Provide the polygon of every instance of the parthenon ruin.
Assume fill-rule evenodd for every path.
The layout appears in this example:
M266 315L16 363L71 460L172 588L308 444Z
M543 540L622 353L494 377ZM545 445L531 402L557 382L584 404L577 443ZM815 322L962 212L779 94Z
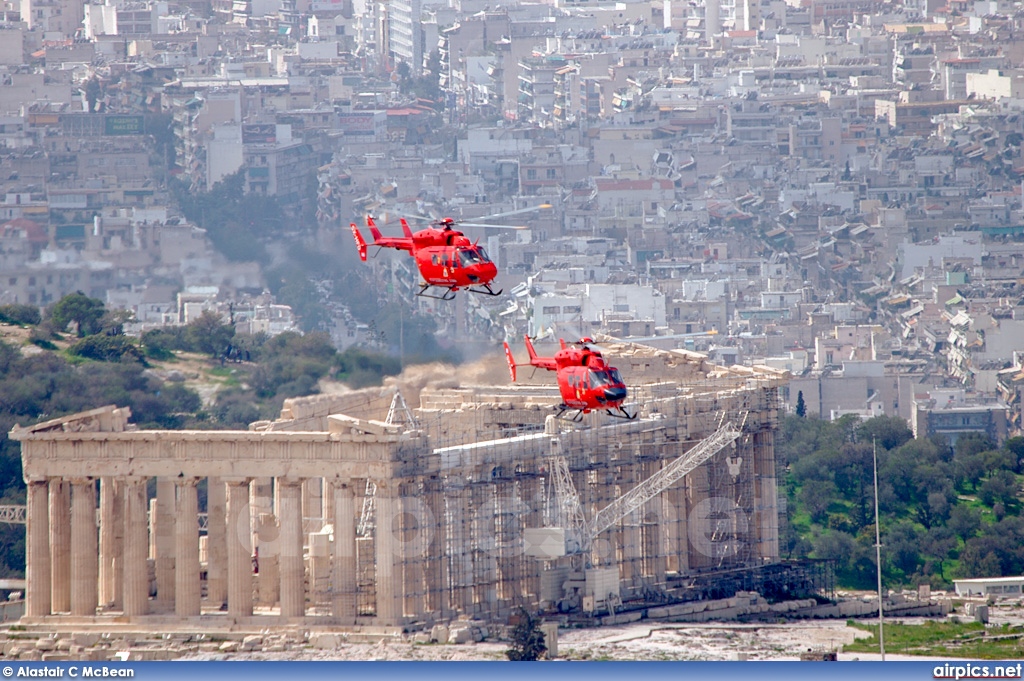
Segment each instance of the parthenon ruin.
M135 429L127 409L107 407L13 430L10 437L20 441L27 492L26 622L182 621L244 627L272 621L347 626L364 624L414 628L461 617L501 620L521 604L534 610L596 612L655 597L664 603L683 596L687 575L768 564L779 560L774 445L781 374L767 370L712 366L700 355L618 343L606 351L625 377L641 417L627 422L592 413L580 424L567 424L551 417L558 395L549 385L502 386L438 385L412 391L402 385L287 400L278 420L253 423L248 431L163 431ZM729 421L737 430L677 482L640 501L580 545L569 545L566 509L573 507L584 529L599 512L668 469Z

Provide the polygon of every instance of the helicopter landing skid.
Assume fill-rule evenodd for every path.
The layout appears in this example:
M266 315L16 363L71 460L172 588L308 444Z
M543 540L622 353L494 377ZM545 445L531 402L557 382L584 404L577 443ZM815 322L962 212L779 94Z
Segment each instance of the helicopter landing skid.
M558 419L578 423L582 421L584 413L583 410L576 409L572 409L563 404L558 406L559 412L554 416ZM572 412L572 416L564 416L568 412Z
M609 416L610 416L627 420L633 420L637 418L637 413L630 414L623 407L618 407L616 411L610 409L606 410Z
M448 301L453 300L455 297L456 290L453 288L444 289L445 292L441 295L436 295L426 292L434 286L429 284L422 284L419 292L415 295L429 298Z
M474 293L491 296L498 296L502 294L503 290L493 291L489 284L483 284L483 290L476 288L466 288L467 291Z

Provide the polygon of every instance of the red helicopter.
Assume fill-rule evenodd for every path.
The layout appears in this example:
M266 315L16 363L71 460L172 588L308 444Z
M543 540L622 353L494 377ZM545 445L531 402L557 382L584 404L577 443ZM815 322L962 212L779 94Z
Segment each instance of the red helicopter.
M585 414L595 410L603 410L612 416L631 420L636 418L636 413L630 414L622 407L627 395L627 390L617 369L609 365L600 352L588 346L595 341L586 337L569 346L560 338L561 349L552 357L538 357L529 336L524 336L525 343L530 360L530 365L557 372L557 380L563 403L559 405L559 419L566 411L576 410L571 420L579 422ZM507 341L504 346L512 381L516 381L516 364Z
M461 223L451 218L446 218L436 221L429 227L414 233L405 218L401 219L404 237L384 237L376 226L372 217L367 216L367 225L374 239L372 245L410 252L424 281L417 295L444 300L452 300L459 289L491 296L501 295L502 290L494 291L490 285L497 274L497 267L490 259L484 249L453 227L457 224L479 227L489 227L509 229L523 229L527 227L476 223ZM350 223L361 261L366 261L368 247L355 223ZM487 217L496 218L551 207L545 204L540 206L498 214ZM435 287L444 291L442 295L431 295L428 290Z

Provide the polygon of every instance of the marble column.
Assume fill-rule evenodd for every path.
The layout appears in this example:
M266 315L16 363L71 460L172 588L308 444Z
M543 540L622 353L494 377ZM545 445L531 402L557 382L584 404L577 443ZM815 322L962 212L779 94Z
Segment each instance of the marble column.
M325 518L323 511L323 500L324 480L318 477L316 478L307 478L302 481L302 514L303 518Z
M779 558L778 489L776 474L776 466L774 448L774 431L764 431L753 434L753 446L755 454L754 477L756 481L755 496L756 503L755 512L759 550L755 554L762 562L776 562Z
M256 518L256 547L255 554L258 558L258 574L256 579L258 597L257 602L263 606L272 607L279 603L281 582L279 564L280 542L280 527L277 517L270 513L260 513Z
M304 564L303 553L302 510L302 482L278 478L280 531L279 538L280 600L280 609L282 617L299 617L305 614Z
M157 478L157 488L155 530L155 553L157 589L157 601L164 607L172 607L175 601L175 483L173 478Z
M258 517L258 515L265 513L274 514L274 489L273 478L265 477L258 477L253 480L250 489L250 503L253 517Z
M251 531L249 513L249 479L225 479L227 486L227 523L226 527L227 551L227 565L228 613L233 617L250 617L253 613L253 591L251 541Z
M250 507L252 516L255 520L255 554L258 560L258 573L256 577L257 591L257 602L262 606L273 606L279 602L280 580L278 561L279 530L276 513L276 498L277 492L273 477L258 477L253 479L250 488Z
M71 611L71 522L71 483L61 479L51 479L49 485L49 542L51 561L51 605L53 613L66 613Z
M340 624L354 624L356 616L357 577L355 528L356 524L356 491L352 481L336 481L332 484L334 535L334 547L332 579L332 614L338 619Z
M425 482L425 501L433 517L434 523L434 535L430 543L426 579L427 590L425 607L438 619L445 619L450 611L448 585L447 524L444 503L443 488L440 479L433 477Z
M697 467L686 476L686 497L685 504L687 511L687 523L686 527L688 554L687 563L688 569L695 570L715 567L714 557L709 550L709 541L713 534L709 524L706 510L702 513L693 509L700 509L710 495L708 472L708 465Z
M99 570L98 599L100 606L109 607L115 604L116 583L114 574L117 550L116 531L119 520L116 516L117 508L117 492L114 478L107 476L100 478Z
M26 535L26 597L25 614L31 617L39 617L51 614L52 591L51 582L51 561L49 539L50 535L49 512L49 483L45 480L33 480L27 482Z
M394 481L378 483L375 498L376 522L375 526L376 600L376 616L381 624L394 626L400 624L403 617L402 607L403 601L401 590L402 576L402 523L401 502L398 496L398 484Z
M662 536L662 528L663 518L661 498L656 498L647 502L642 508L642 544L644 569L643 573L645 578L652 579L655 584L664 584L667 570L667 557ZM641 467L644 471L643 480L647 480L662 468L662 461L648 461Z
M226 491L224 483L220 478L208 477L207 516L207 599L209 604L219 609L227 602L227 556L226 533Z
M200 612L201 596L200 584L198 510L196 478L177 478L175 482L177 502L177 513L175 519L175 614L180 617L198 616Z
M149 531L147 515L148 503L145 478L130 478L123 481L124 495L123 507L124 527L124 541L123 598L123 611L125 616L134 617L149 614L149 593L148 552Z
M98 551L96 517L96 493L94 480L88 478L72 480L71 519L71 614L77 616L95 616L98 603L97 585L98 581Z
M684 575L689 569L686 499L686 477L662 494L664 509L665 539L665 551L668 555L668 569Z
M113 585L112 601L114 610L123 610L124 560L124 532L125 528L124 515L124 502L125 484L123 478L115 478L113 489L113 516L114 520L113 541L112 573Z
M403 605L402 615L416 619L421 617L425 609L426 593L428 589L426 567L428 545L433 536L432 513L425 503L422 487L416 483L408 483L399 486L400 494L399 508L401 531L399 535L403 553L400 581ZM488 546L492 564L497 564L492 534Z
M334 525L335 507L334 495L335 483L325 478L321 479L322 487L322 511L321 515L324 519L325 523Z
M157 499L153 498L149 499L147 490L148 546L148 559L154 561L154 567L156 562L157 550L157 541L156 522L158 514Z

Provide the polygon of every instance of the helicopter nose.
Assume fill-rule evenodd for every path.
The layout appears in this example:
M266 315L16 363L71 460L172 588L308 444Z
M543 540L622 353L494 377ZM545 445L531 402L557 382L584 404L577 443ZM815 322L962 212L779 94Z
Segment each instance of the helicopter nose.
M475 283L479 281L480 277L476 275L471 273L467 275L467 277L471 283Z
M604 389L604 397L609 402L616 402L625 399L627 392L626 387L612 387Z

